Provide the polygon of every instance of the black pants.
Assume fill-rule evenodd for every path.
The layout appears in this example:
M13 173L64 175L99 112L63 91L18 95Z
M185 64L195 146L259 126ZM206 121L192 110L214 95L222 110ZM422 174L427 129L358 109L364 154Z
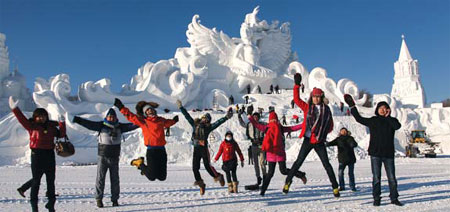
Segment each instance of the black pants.
M261 190L261 194L264 194L267 189L274 174L276 165L277 162L268 162L269 169L267 175L264 176L263 183ZM288 175L292 170L286 168L286 162L284 161L280 162L278 162L279 166L280 173L284 175ZM301 178L305 176L305 173L300 171L295 171L294 174L296 177Z
M310 138L305 137L302 145L296 160L292 166L291 170L288 175L285 182L287 183L291 182L294 176L296 171L300 168L302 164L311 150L314 149L317 154L321 160L322 164L326 171L330 181L332 183L332 187L333 189L338 188L338 184L332 167L329 161L326 149L324 143L312 144L310 142Z
M32 187L33 179L31 179L26 182L20 187L19 188L20 190L24 192L31 188Z
M202 179L200 173L200 164L201 160L203 160L204 166L208 173L213 177L217 177L220 175L210 164L210 155L208 149L209 148L205 145L206 146L194 146L193 159L193 164L192 169L193 167L194 176L196 181L201 181Z
M47 189L47 196L49 201L48 206L53 208L56 200L55 195L55 167L56 169L55 162L55 155L53 149L49 150L43 149L32 149L31 156L31 165L33 181L32 182L30 197L30 201L33 207L37 207L38 200L38 196L40 184L41 179L44 174L46 175Z
M236 158L232 160L226 161L223 162L222 169L223 170L225 171L226 177L228 183L235 182L237 182L237 176L236 172L238 163Z
M147 149L146 156L147 161L147 165L143 164L141 164L140 168L142 172L150 181L153 181L157 179L161 181L162 181L166 180L167 174L167 154L165 148L154 148L150 149Z

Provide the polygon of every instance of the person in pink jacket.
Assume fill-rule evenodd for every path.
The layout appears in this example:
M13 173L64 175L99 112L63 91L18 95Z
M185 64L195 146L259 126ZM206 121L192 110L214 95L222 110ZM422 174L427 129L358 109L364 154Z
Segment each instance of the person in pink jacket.
M281 174L286 175L288 174L290 170L286 168L286 164L285 139L283 133L297 131L301 129L301 124L289 127L283 126L279 123L278 117L275 111L271 111L269 115L269 120L267 125L265 125L255 121L252 116L248 116L249 121L258 129L262 131L266 132L263 142L262 146L262 150L266 152L266 159L268 163L269 169L267 175L263 176L263 184L261 188L260 195L264 196L267 189L274 174L275 168L278 162ZM303 182L306 183L306 177L304 172L298 171L295 176L302 179Z

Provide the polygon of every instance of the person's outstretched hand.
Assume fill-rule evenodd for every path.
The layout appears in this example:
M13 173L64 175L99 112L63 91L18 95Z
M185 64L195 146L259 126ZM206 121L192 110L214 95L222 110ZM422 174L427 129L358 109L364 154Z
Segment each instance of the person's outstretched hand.
M18 100L15 100L14 97L10 96L9 99L9 105L10 109L12 109L16 108L18 104Z
M296 73L294 76L294 79L295 85L300 85L302 80L302 77L300 73Z
M355 105L355 103L351 95L347 94L344 95L344 100L348 105L350 107L354 107Z
M179 119L178 115L177 115L173 117L173 120L176 122L180 121L179 120Z
M114 106L116 106L120 111L124 106L120 99L116 98L115 98L114 102Z
M183 107L182 102L179 100L177 100L176 103L177 107L179 108Z

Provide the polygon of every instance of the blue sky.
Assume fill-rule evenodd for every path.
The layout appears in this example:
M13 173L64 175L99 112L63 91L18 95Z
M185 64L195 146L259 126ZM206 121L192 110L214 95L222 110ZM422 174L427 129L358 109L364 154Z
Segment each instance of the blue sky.
M136 0L122 1L93 1L89 0L63 1L0 0L0 32L6 34L11 59L19 65L20 72L27 77L28 87L32 88L36 77L48 78L59 73L66 73L70 75L73 94L81 83L88 81L95 81L105 77L111 79L114 90L118 91L122 84L128 83L139 67L148 61L153 62L163 59L173 58L176 48L189 46L186 40L185 32L194 14L199 14L202 24L210 28L215 27L234 37L238 37L240 25L244 19L246 14L251 12L255 6L260 5L259 19L270 21L291 22L292 49L298 53L300 62L309 70L319 66L327 69L329 76L336 81L345 77L354 80L361 89L366 89L373 93L390 93L394 75L393 64L398 58L401 42L401 35L405 34L408 47L413 58L419 61L419 70L426 94L428 103L450 98L450 0L419 0L373 1L369 0L317 1L179 1L140 1Z

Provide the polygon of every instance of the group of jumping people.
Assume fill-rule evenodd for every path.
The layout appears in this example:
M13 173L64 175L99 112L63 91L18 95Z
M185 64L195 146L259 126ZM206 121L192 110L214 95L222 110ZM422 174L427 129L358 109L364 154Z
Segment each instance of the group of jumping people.
M303 111L303 123L292 126L282 126L274 109L270 108L267 124L261 120L262 113L253 112L253 106L247 106L247 124L242 117L243 111L239 112L239 124L246 129L246 134L251 143L251 154L256 177L256 184L249 186L249 190L260 190L260 195L264 197L278 164L281 174L286 175L285 184L282 189L282 193L288 193L294 177L301 179L303 183L307 183L306 174L299 170L310 151L314 149L319 157L331 183L333 195L338 198L341 191L345 190L344 171L348 166L350 190L356 191L354 176L354 165L356 161L353 148L357 147L357 143L346 128L340 129L339 136L331 142L327 142L327 136L334 128L331 110L326 103L324 92L318 88L313 89L307 102L301 99L299 94L302 78L297 72L294 77L293 97L295 104ZM95 199L98 207L103 207L103 195L106 173L109 169L111 182L111 198L112 206L119 206L119 159L123 137L122 134L136 129L141 128L146 149L146 158L140 157L131 161L131 165L137 167L143 175L151 181L157 180L165 181L167 176L167 160L165 130L180 121L178 115L169 120L157 115L158 104L154 102L139 101L135 108L136 114L130 111L117 97L113 104L130 123L120 123L113 107L107 111L104 120L94 121L75 116L72 121L90 130L98 132L98 155ZM60 116L58 122L49 120L48 112L42 108L37 108L33 113L32 118L27 119L18 107L18 103L10 96L9 105L20 124L28 131L30 138L32 179L16 190L25 198L25 191L31 187L30 200L32 211L38 211L38 195L41 178L45 173L47 182L47 194L48 201L45 207L53 212L56 199L55 190L55 166L54 139L66 137L65 116ZM390 108L386 102L379 102L376 107L374 116L370 118L363 118L359 114L352 97L346 93L344 99L356 121L368 127L370 131L369 155L371 159L374 206L379 206L381 198L381 167L384 163L389 183L391 204L404 205L398 200L397 181L395 175L394 150L394 134L401 126L397 119L390 116ZM176 103L181 112L192 128L192 143L193 147L192 168L195 180L194 185L199 187L201 196L205 194L206 185L200 174L200 165L202 160L206 170L211 177L222 186L226 185L224 176L212 166L208 140L210 133L228 120L233 117L233 109L228 110L225 116L213 122L210 113L205 113L199 118L193 118L183 106L181 101L177 100ZM231 131L227 131L216 155L214 161L222 157L223 163L222 168L225 173L229 193L237 193L239 183L236 172L239 160L242 167L244 166L244 158L240 148ZM298 156L289 170L286 165L285 137L284 133L301 130L300 136L303 140ZM338 146L339 185L328 157L326 146Z

